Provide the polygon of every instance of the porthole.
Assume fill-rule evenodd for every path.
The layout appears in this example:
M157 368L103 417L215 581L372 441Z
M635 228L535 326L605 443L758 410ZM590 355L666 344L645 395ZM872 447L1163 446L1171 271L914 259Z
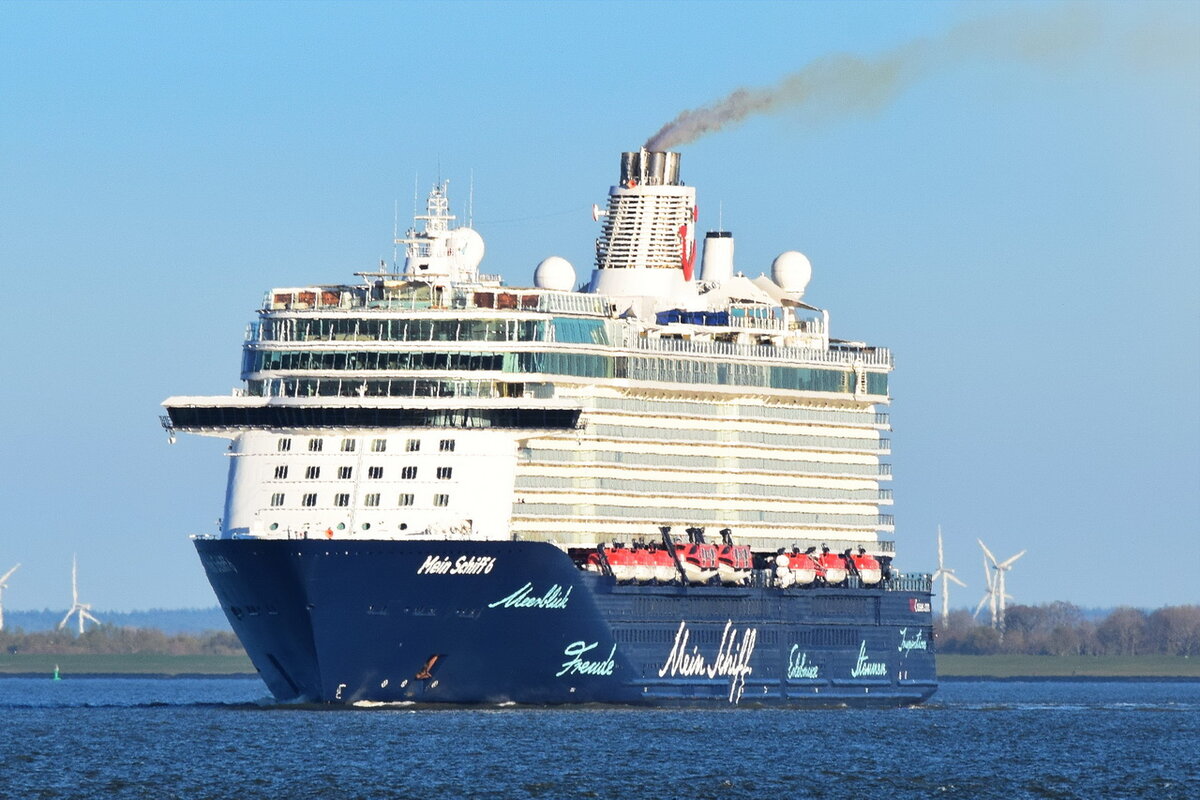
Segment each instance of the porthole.
M276 523L272 523L269 527L269 529L273 531L278 529L280 524Z
M372 524L368 523L362 523L362 530L369 530Z
M338 523L337 528L339 530L344 530L346 526L344 522L340 522L342 523Z

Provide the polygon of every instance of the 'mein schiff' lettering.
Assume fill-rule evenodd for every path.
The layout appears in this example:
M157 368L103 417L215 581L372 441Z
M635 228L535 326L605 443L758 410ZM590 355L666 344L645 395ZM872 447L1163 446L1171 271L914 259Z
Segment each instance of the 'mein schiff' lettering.
M680 675L687 676L705 676L711 679L720 676L730 677L729 702L736 704L742 698L746 677L754 671L749 663L755 647L757 636L757 629L749 627L740 632L734 628L730 619L725 626L716 655L710 662L695 644L689 648L690 633L685 622L681 622L671 650L665 662L658 672L659 677Z
M448 575L477 575L491 573L496 561L496 557L478 556L474 557L461 555L454 561L445 556L429 555L417 570L415 574Z

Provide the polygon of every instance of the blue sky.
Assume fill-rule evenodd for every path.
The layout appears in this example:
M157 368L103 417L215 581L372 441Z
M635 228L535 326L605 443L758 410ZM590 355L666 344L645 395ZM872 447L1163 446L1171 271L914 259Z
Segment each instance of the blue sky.
M213 605L214 601L186 534L211 531L222 506L226 464L220 441L186 437L170 448L156 418L167 395L224 393L237 383L241 334L269 286L342 281L390 256L394 203L407 223L416 179L423 191L441 173L461 214L473 178L475 223L488 244L483 269L525 285L540 258L561 254L586 273L597 229L588 212L615 178L620 150L633 149L681 110L706 104L741 86L767 87L818 58L845 52L871 59L916 41L941 41L954 26L995 18L1034 31L1064 6L1032 3L262 4L2 3L0 12L0 264L9 300L0 327L11 354L0 398L3 524L0 528L0 569L23 562L4 599L11 609L67 606L71 552L79 553L83 598L100 610ZM1088 5L1099 28L1093 40L1019 60L977 52L935 62L871 111L799 107L752 119L681 147L683 179L698 187L703 225L716 227L718 207L737 238L737 268L756 276L783 249L802 249L815 265L807 299L831 310L834 335L892 347L896 539L902 569L933 569L936 524L945 528L947 560L969 584L953 605L974 604L983 587L978 536L1001 557L1029 548L1007 583L1016 601L1149 606L1198 601L1200 457L1200 91L1200 4Z

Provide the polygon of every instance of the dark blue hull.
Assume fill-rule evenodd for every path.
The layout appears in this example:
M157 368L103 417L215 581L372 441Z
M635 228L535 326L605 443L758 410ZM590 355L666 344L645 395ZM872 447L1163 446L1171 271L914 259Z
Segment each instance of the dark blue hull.
M277 699L322 702L561 703L859 705L912 705L926 700L936 689L929 588L899 589L742 587L616 584L611 577L580 570L564 552L549 544L531 542L284 540L196 540L197 550L223 609L264 681Z

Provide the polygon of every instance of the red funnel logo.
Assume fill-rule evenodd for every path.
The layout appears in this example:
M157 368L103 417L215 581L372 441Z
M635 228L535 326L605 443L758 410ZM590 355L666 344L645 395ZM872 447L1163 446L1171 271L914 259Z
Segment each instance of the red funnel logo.
M695 242L693 241L689 250L687 239L688 227L686 223L679 228L679 234L681 241L681 262L683 269L685 280L692 281L695 256Z

